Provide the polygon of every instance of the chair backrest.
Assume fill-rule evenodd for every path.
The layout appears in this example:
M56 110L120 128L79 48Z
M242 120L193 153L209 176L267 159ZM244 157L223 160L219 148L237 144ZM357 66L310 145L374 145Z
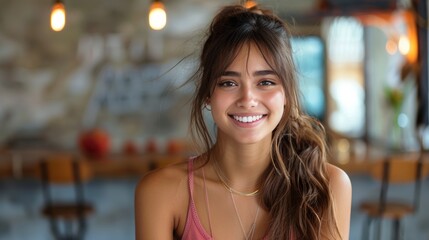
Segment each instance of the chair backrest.
M45 203L42 209L43 214L49 218L51 230L56 239L82 239L86 230L86 222L85 215L93 211L91 204L85 201L83 183L89 181L92 177L92 171L87 161L79 160L77 156L67 153L61 153L47 156L42 159L35 165L34 174L41 179ZM64 189L74 190L74 196L69 196L66 198L62 195L52 194L58 190L58 187L64 187Z
M375 162L371 164L370 171L372 177L380 181L386 180L392 183L409 183L415 181L417 176L422 169L422 165L420 165L418 159L403 159L396 157L387 157L387 158Z
M78 203L80 202L84 202L84 193L82 183L89 181L92 177L92 172L88 163L84 160L80 160L74 155L65 153L67 154L53 154L42 159L37 165L34 174L42 180L44 194L46 203L50 206L53 202L50 185L55 184L72 185L75 190L75 197L74 202Z
M415 211L419 205L421 180L426 176L427 176L429 172L427 168L425 168L423 158L424 156L422 151L416 159L410 159L398 156L389 156L382 160L377 161L373 163L370 168L370 173L373 178L381 181L381 188L379 200L380 206L379 210L383 213L387 199L387 192L390 184L410 183L414 183L413 204Z
M45 158L40 161L39 168L36 172L42 180L54 184L72 184L76 182L86 182L92 178L92 173L91 169L89 165L86 161L79 160L74 156L70 154L55 154Z

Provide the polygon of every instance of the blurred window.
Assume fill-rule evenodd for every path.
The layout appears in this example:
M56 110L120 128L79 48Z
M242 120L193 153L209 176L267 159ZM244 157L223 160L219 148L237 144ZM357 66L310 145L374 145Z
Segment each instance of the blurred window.
M316 36L307 36L305 37L297 37L292 39L293 54L298 72L298 79L301 101L304 111L310 115L322 120L324 118L326 107L326 103L324 90L325 82L325 57L324 44L320 37Z
M327 19L324 23L324 33L326 34L327 48L327 90L328 112L327 123L332 130L351 137L363 137L365 129L365 107L364 62L364 49L363 26L355 19L351 17L336 17Z

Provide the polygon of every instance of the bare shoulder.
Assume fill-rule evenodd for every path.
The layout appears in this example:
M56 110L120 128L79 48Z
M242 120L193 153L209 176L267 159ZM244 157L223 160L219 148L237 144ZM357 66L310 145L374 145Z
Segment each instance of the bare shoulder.
M351 187L352 187L350 179L346 172L338 167L328 163L327 166L327 171L329 179L331 190L335 191L335 190L339 189L337 190L351 191Z
M162 206L163 202L171 203L171 200L177 200L183 195L183 190L187 190L187 166L186 162L182 162L177 164L171 165L164 168L158 169L148 173L140 180L136 188L135 194L136 200L136 205L139 201L143 201L151 205L152 202L158 206ZM162 207L172 206L170 204Z
M186 162L182 162L159 169L157 169L146 174L139 182L137 186L136 191L149 191L154 190L158 191L163 190L168 193L170 189L175 189L180 182L187 179L187 167Z
M187 199L187 164L184 162L150 172L143 177L136 186L135 195L135 213L136 235L136 239L171 239L172 234L176 227L181 215L181 210L186 209Z
M349 239L350 219L351 215L352 193L352 187L350 179L348 175L341 169L333 165L329 164L327 166L327 171L329 179L329 184L332 196L333 203L334 209L334 213L338 230L341 236L340 239Z

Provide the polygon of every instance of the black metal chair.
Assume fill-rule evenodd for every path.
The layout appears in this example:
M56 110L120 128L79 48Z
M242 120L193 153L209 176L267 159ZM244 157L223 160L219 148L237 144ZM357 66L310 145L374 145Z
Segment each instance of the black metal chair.
M403 218L416 212L419 206L420 200L420 187L422 178L427 175L428 172L424 169L423 162L423 152L421 151L417 159L412 159L396 158L392 156L387 157L383 160L378 161L373 163L370 168L370 173L373 178L381 182L380 194L378 200L374 201L365 201L361 203L360 210L366 214L367 219L363 226L362 239L365 240L370 240L370 228L373 221L377 220L376 237L377 240L381 239L381 220L388 219L392 221L392 238L396 240L400 239L401 233L401 221ZM393 185L406 183L414 185L413 194L408 201L401 201L393 200L388 197L388 189Z
M38 174L42 181L44 200L44 205L41 212L49 219L52 233L57 240L79 240L83 239L87 228L86 217L94 210L92 204L85 201L83 184L91 179L92 175L88 163L82 160L78 160L70 154L60 154L42 159L38 165ZM72 188L75 196L65 200L59 200L59 196L55 197L53 193L61 191L57 188L61 186L68 189Z

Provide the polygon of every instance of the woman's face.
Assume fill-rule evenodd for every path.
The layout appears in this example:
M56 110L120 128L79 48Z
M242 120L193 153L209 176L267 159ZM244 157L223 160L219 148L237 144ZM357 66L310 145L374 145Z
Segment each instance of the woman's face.
M214 90L208 102L211 106L211 112L214 120L218 128L218 137L226 138L233 141L244 144L256 143L262 140L271 139L272 132L282 118L286 102L285 93L281 80L267 63L256 45L252 44L244 44L235 59L216 82Z

